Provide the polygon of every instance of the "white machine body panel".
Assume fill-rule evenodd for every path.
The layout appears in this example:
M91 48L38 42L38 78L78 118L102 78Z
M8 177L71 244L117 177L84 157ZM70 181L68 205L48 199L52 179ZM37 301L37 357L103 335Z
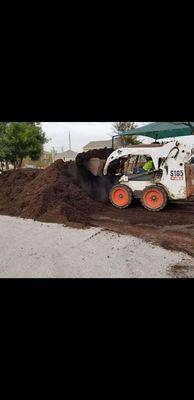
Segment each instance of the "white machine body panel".
M114 160L121 158L127 158L133 155L143 155L152 157L155 169L162 171L162 175L160 179L148 180L143 181L141 180L130 180L125 174L120 178L119 182L129 186L134 191L143 191L145 187L155 184L162 185L167 192L170 199L178 200L179 199L186 199L188 195L186 170L185 165L188 162L191 155L191 151L189 147L184 144L181 144L177 142L172 142L162 145L149 147L149 145L140 147L136 146L127 148L122 148L115 151L109 156L104 167L103 174L106 175L108 171L109 164Z

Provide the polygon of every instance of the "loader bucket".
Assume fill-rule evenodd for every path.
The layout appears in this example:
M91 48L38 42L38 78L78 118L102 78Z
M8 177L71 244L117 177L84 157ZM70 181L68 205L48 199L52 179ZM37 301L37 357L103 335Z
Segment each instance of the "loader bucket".
M78 168L82 168L83 167L95 176L99 176L103 175L103 169L107 159L109 157L113 150L112 148L101 148L103 149L98 149L88 150L88 151L77 154L76 159L76 164Z
M94 176L101 176L103 173L103 169L106 162L106 159L102 159L95 157L93 157L86 161L84 161L84 165L86 169L90 171Z

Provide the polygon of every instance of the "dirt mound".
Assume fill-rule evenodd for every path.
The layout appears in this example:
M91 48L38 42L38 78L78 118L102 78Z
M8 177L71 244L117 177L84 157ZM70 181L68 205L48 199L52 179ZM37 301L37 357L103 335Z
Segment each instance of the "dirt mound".
M89 225L90 215L94 210L99 212L102 208L103 204L94 201L88 195L77 183L77 173L75 163L71 162L64 163L62 160L58 160L45 170L29 169L24 169L13 171L9 171L0 175L0 213L34 219L48 222L69 223L71 222L83 225Z

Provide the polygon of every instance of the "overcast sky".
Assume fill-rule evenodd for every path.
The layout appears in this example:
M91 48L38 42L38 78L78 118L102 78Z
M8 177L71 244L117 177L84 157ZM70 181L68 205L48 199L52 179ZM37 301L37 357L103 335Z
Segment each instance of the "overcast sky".
M42 127L47 136L47 137L51 139L45 146L45 150L51 150L52 146L59 152L61 152L63 146L63 152L69 148L69 130L71 134L71 149L77 152L81 152L83 147L89 142L95 140L109 140L114 133L113 129L112 122L108 123L92 122L93 123L82 122L78 122L74 123L70 122L42 122ZM194 136L189 137L185 138L178 139L180 140L194 145ZM152 139L144 138L144 143L152 141ZM139 126L145 123L137 123Z
M47 136L47 137L51 139L45 146L45 150L50 150L54 146L57 151L60 152L62 147L65 152L69 147L69 130L71 134L71 146L72 150L76 151L80 151L84 145L86 145L89 141L98 140L106 140L110 139L113 133L112 123L96 123L78 122L74 123L70 122L42 122L42 127Z

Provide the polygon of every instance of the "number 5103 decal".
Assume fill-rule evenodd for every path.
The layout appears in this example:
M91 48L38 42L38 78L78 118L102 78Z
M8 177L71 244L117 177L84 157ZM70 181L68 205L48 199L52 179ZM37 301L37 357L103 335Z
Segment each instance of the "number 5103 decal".
M183 170L171 170L170 173L170 179L173 180L183 180L183 176L184 176Z

